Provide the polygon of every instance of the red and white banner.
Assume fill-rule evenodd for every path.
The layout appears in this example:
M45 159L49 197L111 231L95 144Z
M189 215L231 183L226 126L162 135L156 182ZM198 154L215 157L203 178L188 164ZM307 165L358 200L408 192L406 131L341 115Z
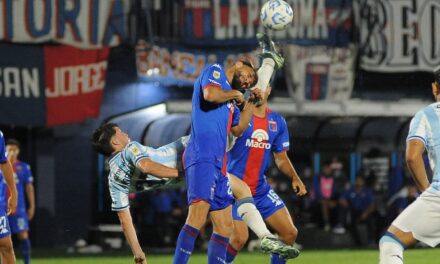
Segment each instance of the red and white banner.
M97 117L99 114L105 82L107 64L107 60L109 53L109 48L105 48L96 50L82 50L67 46L46 46L44 49L45 62L46 104L46 122L48 126L83 121L89 117Z
M354 47L342 48L323 46L305 47L294 45L288 45L286 48L287 61L286 70L287 85L291 96L298 100L322 100L341 101L349 99L353 88L354 78L354 60L356 51Z

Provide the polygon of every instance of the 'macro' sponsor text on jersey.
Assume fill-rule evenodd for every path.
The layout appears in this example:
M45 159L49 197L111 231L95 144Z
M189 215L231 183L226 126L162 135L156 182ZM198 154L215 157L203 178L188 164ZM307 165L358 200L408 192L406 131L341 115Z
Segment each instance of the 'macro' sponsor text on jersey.
M245 181L251 189L253 195L267 191L265 187L269 188L266 182L264 172L270 160L271 152L279 152L289 150L289 136L287 126L283 117L277 113L267 109L265 118L261 118L254 115L251 120L249 126L244 132L242 136L237 139L233 148L228 153L228 164L227 171Z

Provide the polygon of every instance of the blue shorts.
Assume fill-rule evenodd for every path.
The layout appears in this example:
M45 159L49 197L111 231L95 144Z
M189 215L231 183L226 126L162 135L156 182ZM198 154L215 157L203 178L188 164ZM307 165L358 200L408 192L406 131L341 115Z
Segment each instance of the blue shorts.
M4 209L1 209L0 212L0 239L3 238L7 237L11 235L11 230L10 228L7 214Z
M253 197L255 205L257 209L260 213L261 214L263 219L266 219L272 215L279 210L285 207L284 203L281 199L270 186L268 186L267 191L261 194L257 195ZM241 217L238 215L237 208L237 207L234 203L232 211L234 220L242 221Z
M14 234L29 230L29 224L27 215L26 211L18 211L17 209L17 213L13 215L8 216L12 233Z
M210 211L220 210L225 208L232 204L234 200L232 194L228 178L221 173L221 169L215 166L214 164L206 162L200 162L192 165L186 168L185 172L187 188L188 204L190 205L201 200L206 201L210 204Z

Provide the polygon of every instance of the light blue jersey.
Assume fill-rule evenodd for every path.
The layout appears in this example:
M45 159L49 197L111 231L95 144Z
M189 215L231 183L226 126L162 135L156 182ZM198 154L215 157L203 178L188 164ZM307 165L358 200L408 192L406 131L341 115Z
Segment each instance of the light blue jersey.
M413 118L411 122L407 140L411 140L415 139L423 142L427 151L431 168L433 172L433 178L432 183L428 191L435 192L440 191L440 171L437 166L440 166L440 102L438 102L430 105L417 112Z
M141 190L146 190L145 185L156 182L161 182L162 180L151 175L143 175L137 168L138 163L144 158L148 158L153 161L172 168L182 168L181 158L188 141L188 136L180 138L176 141L156 149L150 147L144 146L137 142L131 142L120 152L110 158L109 163L110 172L108 176L110 193L112 201L112 211L119 211L129 207L128 193L135 192ZM141 182L141 187L137 186L137 182Z

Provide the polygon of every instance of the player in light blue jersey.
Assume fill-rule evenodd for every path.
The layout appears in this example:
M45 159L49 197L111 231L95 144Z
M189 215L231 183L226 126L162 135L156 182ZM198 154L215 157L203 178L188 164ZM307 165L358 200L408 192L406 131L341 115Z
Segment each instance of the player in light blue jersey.
M129 210L129 203L128 194L133 186L134 176L140 172L151 176L139 177L145 179L154 180L154 177L165 178L177 178L179 175L177 160L181 160L177 157L182 153L185 146L185 137L175 142L157 149L144 146L137 142L131 141L127 134L123 132L116 124L110 123L102 125L94 131L92 138L94 147L101 153L110 157L109 162L110 171L108 179L112 204L112 210L117 212L123 230L134 257L135 263L143 264L147 263L145 255L139 244L136 233Z
M411 122L407 139L406 156L407 165L417 186L422 193L419 198L404 210L394 221L379 242L380 256L380 264L403 264L403 251L406 247L414 245L418 240L432 247L434 247L440 243L440 167L440 66L434 70L435 81L432 85L432 91L436 102L424 108L415 114ZM423 154L426 149L429 157L430 165L433 171L433 177L431 185L427 176L423 159Z
M17 205L17 192L14 178L12 165L6 156L6 151L4 139L2 132L0 130L0 169L2 173L7 186L10 192L10 196L7 202L3 203L2 199L7 199L5 195L0 196L0 204L4 204L7 206L0 206L0 250L1 262L4 264L15 264L15 256L12 243L10 229L8 219L6 215L15 214ZM4 185L3 181L0 181L0 185Z
M6 143L7 156L13 167L17 191L18 193L18 201L16 213L8 216L10 226L12 234L17 234L18 238L20 241L20 248L25 264L30 264L31 245L28 233L29 227L29 221L33 218L35 211L35 199L33 182L33 178L30 167L27 163L18 160L18 156L20 152L20 143L16 140L12 139L8 139ZM0 190L2 195L6 195L6 186ZM28 203L28 208L26 205L26 196Z

